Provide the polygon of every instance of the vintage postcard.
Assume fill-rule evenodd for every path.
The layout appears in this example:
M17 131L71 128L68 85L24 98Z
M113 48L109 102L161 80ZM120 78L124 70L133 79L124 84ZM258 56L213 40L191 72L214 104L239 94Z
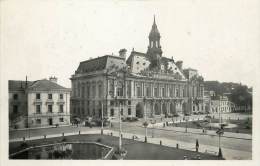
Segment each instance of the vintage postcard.
M71 0L2 0L0 9L1 89L1 165L55 164L59 165L106 165L138 164L151 165L159 164L174 165L180 164L197 165L241 164L258 165L259 146L259 114L257 108L257 90L259 85L260 25L260 0L164 0L160 1L150 0L99 0L95 1Z

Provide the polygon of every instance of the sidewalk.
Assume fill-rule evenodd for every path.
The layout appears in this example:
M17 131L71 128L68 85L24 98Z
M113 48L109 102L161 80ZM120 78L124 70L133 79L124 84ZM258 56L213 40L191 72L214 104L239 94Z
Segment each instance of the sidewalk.
M160 140L161 141L163 146L174 147L176 148L177 143L179 147L181 149L183 149L193 151L195 151L195 143L196 142L192 143L170 139L162 138L156 138L148 137L148 143L156 144L160 144ZM223 155L225 159L233 160L238 159L243 160L252 158L252 153L243 151L222 148ZM218 152L218 147L209 145L199 144L199 152L212 154L217 156ZM65 133L64 136L74 135L85 134L99 134L101 133L100 129L96 129L94 130L80 131L80 134L78 131L76 132ZM133 136L137 136L137 140L136 138L135 140L143 142L145 141L144 135L139 134L135 134L124 132L122 132L123 138L133 139ZM28 138L25 139L27 140L33 140L46 138L61 137L64 135L62 134L49 134L51 135L41 136L36 136ZM104 130L104 134L111 135L111 132L114 136L118 137L120 132L116 131L108 130ZM9 140L9 142L14 142L23 141L23 138L17 138Z
M160 144L160 141L162 141L162 145L176 148L177 143L178 144L180 149L183 149L192 151L196 151L195 146L195 142L193 143L191 143L180 141L170 139L162 138L156 138L148 137L148 143L156 144ZM252 158L252 153L250 152L235 150L230 149L222 148L222 152L225 159L232 160L236 160L238 159L243 160L247 160ZM212 154L214 155L218 155L218 152L219 148L215 146L206 145L202 144L199 144L199 152ZM137 140L136 138L135 140L143 142L145 141L144 135L128 133L124 133L123 131L123 138L133 139L133 136L137 136ZM113 133L113 136L119 136L119 133L116 131L106 130L105 134L109 134Z
M159 122L161 123L157 123L154 125L155 129L160 130L172 131L179 132L186 132L186 128L184 127L167 126L163 127L164 122ZM228 132L224 132L224 134L220 137L234 138L241 139L252 140L252 135L250 134L240 133ZM215 130L206 130L205 134L204 132L203 134L202 129L188 128L187 127L187 131L188 133L204 135L218 136ZM148 127L149 128L153 128L153 125L149 124ZM173 124L173 122L168 122L169 125ZM139 126L142 127L144 126Z

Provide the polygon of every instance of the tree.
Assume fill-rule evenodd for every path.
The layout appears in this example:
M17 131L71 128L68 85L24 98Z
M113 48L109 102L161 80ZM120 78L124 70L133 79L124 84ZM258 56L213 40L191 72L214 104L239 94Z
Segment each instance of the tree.
M243 106L252 105L252 96L248 91L248 90L247 86L239 85L241 86L239 86L235 88L231 91L231 95L230 97L231 101L237 105L238 106Z

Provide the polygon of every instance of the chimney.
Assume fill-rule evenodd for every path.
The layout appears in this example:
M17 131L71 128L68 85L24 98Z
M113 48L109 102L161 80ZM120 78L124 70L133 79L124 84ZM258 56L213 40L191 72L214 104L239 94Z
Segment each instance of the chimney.
M120 49L119 54L120 57L126 59L126 54L127 50L124 48L122 49Z
M57 77L54 76L52 77L53 76L49 77L49 81L54 82L52 83L57 83Z
M178 61L177 60L176 65L180 70L182 70L183 62L184 61Z

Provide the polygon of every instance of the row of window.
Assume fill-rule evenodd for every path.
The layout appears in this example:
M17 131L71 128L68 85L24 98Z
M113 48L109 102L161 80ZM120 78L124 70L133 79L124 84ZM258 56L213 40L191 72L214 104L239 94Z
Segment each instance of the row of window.
M36 99L41 99L41 94L40 93L36 93ZM53 99L53 94L48 94L48 99L51 99L49 100ZM61 101L64 97L64 95L63 94L59 94L59 99L61 99Z
M40 93L36 93L36 99L41 99L41 94ZM18 99L18 94L13 94L13 99L16 100ZM53 98L53 94L48 94L48 99L52 99ZM59 99L63 99L64 97L64 95L63 94L59 94Z
M35 120L36 124L40 125L42 123L42 119L36 119L36 122ZM52 122L53 121L52 118L49 118L48 120L48 124L51 125L53 125ZM59 122L64 122L64 118L59 118Z
M114 109L112 109L114 108L110 109L110 116L112 116L113 118L114 114ZM128 115L131 115L131 108L128 108ZM123 117L123 110L122 108L120 112L121 114Z
M206 111L206 106L201 106L201 107L202 112L205 108ZM193 107L193 110L194 112L196 107L194 105ZM199 109L200 108L198 104L197 109L198 111Z
M41 113L41 105L36 105L36 113L39 114ZM48 113L52 113L53 111L53 105L47 105L48 111ZM59 113L63 113L64 111L64 105L59 105Z
M169 96L172 97L184 97L185 95L185 91L183 88L182 90L178 89L169 89ZM159 93L159 89L156 87L154 87L154 91L153 96L157 97L161 96L163 97L167 97L166 90L165 88L161 88L161 92L160 90L161 93ZM146 89L145 93L147 97L151 97L152 96L151 89L150 87L146 87ZM137 87L137 97L141 97L145 95L142 94L142 90L141 87Z
M103 92L102 88L102 84L97 85L99 86L94 85L90 86L92 85L86 85L88 86L80 85L78 82L78 85L74 84L73 87L73 92L72 90L73 94L71 95L75 96L79 96L85 98L85 97L88 98L91 96L92 97L96 97L96 92L98 90L98 97L102 97ZM96 90L96 87L98 87L98 89Z

